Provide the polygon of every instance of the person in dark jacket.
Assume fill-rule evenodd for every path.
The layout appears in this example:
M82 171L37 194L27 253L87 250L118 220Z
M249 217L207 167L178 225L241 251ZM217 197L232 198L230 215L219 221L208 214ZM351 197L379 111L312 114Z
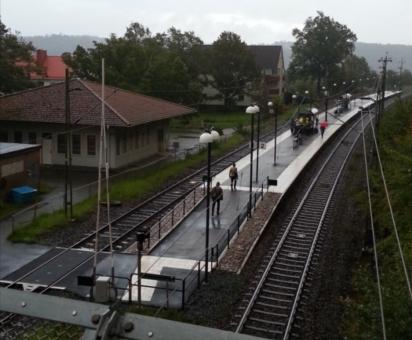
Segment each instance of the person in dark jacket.
M238 177L238 172L235 163L232 163L232 165L230 169L229 170L229 175L231 183L231 191L236 190L236 186Z
M212 188L211 192L212 202L213 200L212 207L212 217L214 214L215 206L217 203L217 215L221 214L220 213L220 201L223 200L223 191L221 187L219 182L217 182L215 187Z

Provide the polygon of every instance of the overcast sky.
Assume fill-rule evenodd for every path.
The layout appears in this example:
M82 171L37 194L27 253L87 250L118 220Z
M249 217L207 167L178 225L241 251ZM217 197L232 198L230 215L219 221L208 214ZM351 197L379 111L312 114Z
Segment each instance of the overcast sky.
M291 32L294 27L302 28L307 17L316 15L316 11L320 10L352 29L358 35L358 41L367 42L412 44L411 26L412 20L412 0L394 0L388 1L376 0L251 0L83 0L0 0L2 21L9 27L18 31L23 35L40 35L57 33L70 34L84 34L106 37L111 33L123 35L127 26L132 22L138 22L149 28L153 32L162 32L173 26L184 31L192 30L206 43L213 42L222 31L227 30L237 32L248 44L259 43L269 44L276 41L293 40Z

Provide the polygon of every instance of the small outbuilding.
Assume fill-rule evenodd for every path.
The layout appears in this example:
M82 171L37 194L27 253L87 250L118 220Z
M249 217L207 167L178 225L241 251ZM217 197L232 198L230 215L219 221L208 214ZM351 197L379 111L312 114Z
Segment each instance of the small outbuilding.
M38 188L40 176L41 145L20 144L12 143L0 143L0 198L3 200L7 198L11 189L17 187L27 185Z
M77 79L73 79L69 83L68 93L70 111L68 116L65 107L65 83L59 83L20 92L0 97L0 142L12 141L18 143L41 144L42 148L42 164L49 165L63 165L66 157L66 130L71 130L71 143L72 165L79 167L97 167L98 161L99 140L101 116L101 84ZM108 155L111 168L118 169L165 152L167 147L169 135L169 121L173 118L193 113L194 109L164 100L109 86L105 86L105 121L107 129L108 145ZM70 117L67 128L66 118Z

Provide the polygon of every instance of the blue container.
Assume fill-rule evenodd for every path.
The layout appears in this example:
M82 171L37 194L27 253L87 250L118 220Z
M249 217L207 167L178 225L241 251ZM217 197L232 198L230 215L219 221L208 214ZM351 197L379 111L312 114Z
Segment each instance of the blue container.
M10 198L13 203L25 203L33 201L34 197L38 190L28 186L21 186L11 189L10 194Z

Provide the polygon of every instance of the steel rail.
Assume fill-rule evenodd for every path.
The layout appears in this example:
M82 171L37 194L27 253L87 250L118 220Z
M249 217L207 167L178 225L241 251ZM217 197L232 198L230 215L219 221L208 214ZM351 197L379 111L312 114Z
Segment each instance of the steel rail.
M293 215L284 232L273 254L270 259L262 276L244 312L236 330L236 332L242 331L245 324L248 318L264 284L274 263L277 258L280 251L285 241L291 230L293 225L297 218L310 194L317 183L321 175L333 156L339 148L348 135L354 131L355 127L359 122L359 120L353 123L351 128L347 131L334 148L330 153L328 157L325 161L307 190L305 194ZM351 151L347 154L348 158ZM321 222L323 224L323 216Z
M360 138L361 134L358 134L355 139L347 153L346 157L344 159L336 177L325 206L319 223L317 229L308 257L306 261L305 265L299 284L298 288L292 308L286 329L285 331L284 340L286 340L289 338L292 325L294 321L296 312L303 288L309 269L312 259L325 218L334 194L342 173L346 165L348 160L352 153L355 146ZM370 120L365 124L367 125L372 121ZM356 122L354 125L358 124L360 122Z

